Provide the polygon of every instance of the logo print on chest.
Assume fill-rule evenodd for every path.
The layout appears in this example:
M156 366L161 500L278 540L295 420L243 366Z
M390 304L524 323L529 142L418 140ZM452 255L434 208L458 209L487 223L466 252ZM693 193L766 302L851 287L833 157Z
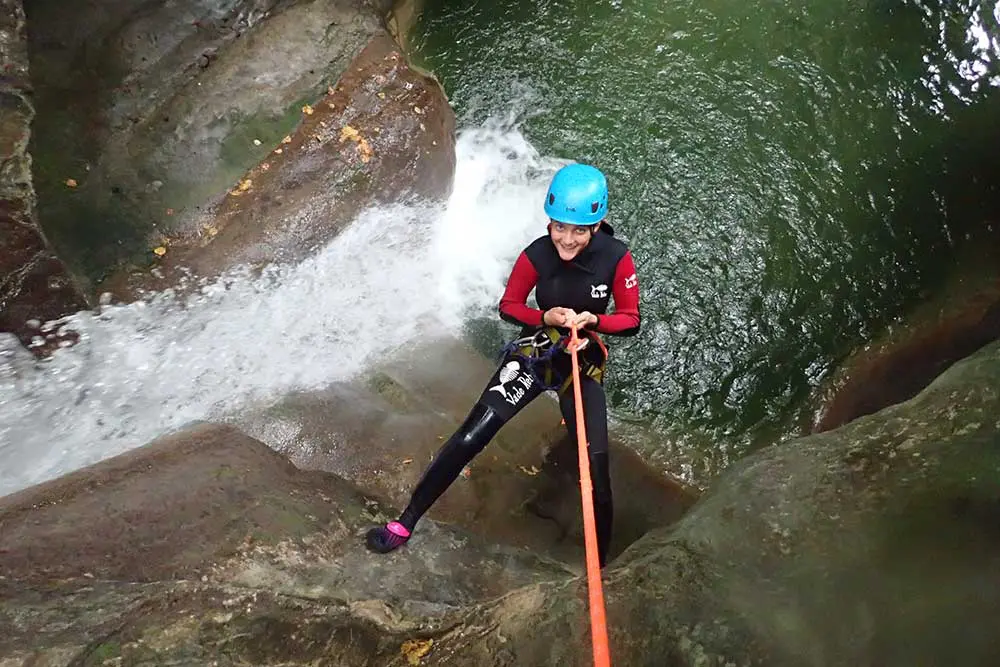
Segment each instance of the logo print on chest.
M607 289L608 289L606 284L601 284L597 285L591 285L591 297L597 299L603 298L607 297Z

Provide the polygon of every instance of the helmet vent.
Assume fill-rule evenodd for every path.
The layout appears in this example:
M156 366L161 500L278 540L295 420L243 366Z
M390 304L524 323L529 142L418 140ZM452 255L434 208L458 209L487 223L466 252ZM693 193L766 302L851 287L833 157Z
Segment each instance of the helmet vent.
M599 202L593 202L591 207L591 211L592 213L596 213L598 211L600 204Z
M550 205L554 204L555 200L555 196L554 194L550 192L548 198L549 205Z

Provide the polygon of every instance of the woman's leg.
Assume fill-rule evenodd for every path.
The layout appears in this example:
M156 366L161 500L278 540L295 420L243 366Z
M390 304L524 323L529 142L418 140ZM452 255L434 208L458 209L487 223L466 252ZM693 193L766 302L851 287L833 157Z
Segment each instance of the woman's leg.
M410 502L399 518L399 522L412 531L418 521L474 458L493 438L505 422L495 410L481 402L477 402L472 408L465 421L443 446L427 469L412 493Z
M612 534L613 520L613 501L610 476L606 397L602 385L588 376L582 376L581 385L590 466L593 489L592 495L594 504L596 528L600 565L605 565ZM575 443L576 437L576 419L574 394L571 386L560 394L560 407L569 432Z
M492 439L504 424L543 391L520 360L508 357L501 364L459 428L441 448L412 493L410 502L397 521L369 530L367 537L368 545L374 552L386 553L405 543L419 520L454 481L465 467Z

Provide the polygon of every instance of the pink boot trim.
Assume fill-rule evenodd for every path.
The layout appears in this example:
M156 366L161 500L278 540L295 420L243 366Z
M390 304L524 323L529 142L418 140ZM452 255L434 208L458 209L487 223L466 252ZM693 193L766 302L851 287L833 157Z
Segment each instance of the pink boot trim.
M410 531L403 525L396 521L394 521L387 524L386 528L391 532L396 535L403 538L410 538Z

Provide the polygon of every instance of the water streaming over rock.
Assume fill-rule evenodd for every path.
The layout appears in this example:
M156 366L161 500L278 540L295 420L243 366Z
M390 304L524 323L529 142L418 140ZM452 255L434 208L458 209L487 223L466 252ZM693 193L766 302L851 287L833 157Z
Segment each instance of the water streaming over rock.
M445 329L459 330L465 318L493 312L516 252L545 229L540 205L548 179L560 163L540 156L509 120L491 122L461 134L453 196L442 206L419 205L369 209L322 251L295 266L270 265L260 275L238 269L184 297L166 291L143 301L76 314L63 323L81 334L81 342L37 362L8 335L0 341L0 495L13 491L136 447L163 433L196 420L220 418L251 403L264 404L292 390L316 388L355 376L375 359L421 336Z

